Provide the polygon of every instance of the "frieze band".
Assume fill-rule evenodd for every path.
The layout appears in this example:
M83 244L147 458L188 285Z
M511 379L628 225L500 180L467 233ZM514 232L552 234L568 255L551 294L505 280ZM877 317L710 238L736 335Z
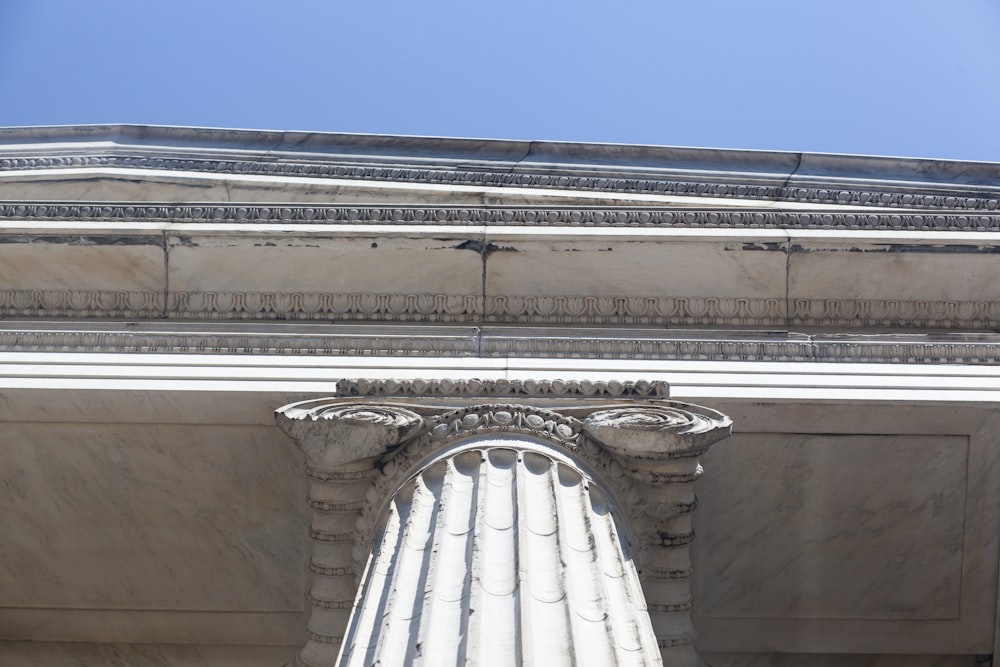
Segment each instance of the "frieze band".
M626 208L393 207L387 206L347 207L291 204L283 205L218 205L103 203L18 202L0 205L0 221L60 221L154 222L169 223L413 225L481 226L642 227L855 230L977 232L1000 232L1000 216L993 212L997 207L982 207L989 213L915 212L900 213L856 212L800 212L761 210Z
M489 329L475 328L449 335L411 331L404 336L355 333L347 334L312 335L306 333L268 334L182 332L92 331L12 329L0 331L0 352L103 352L283 355L295 354L380 357L397 356L507 358L582 358L717 361L766 361L996 365L1000 360L1000 336L993 334L957 335L950 340L916 336L901 340L894 336L882 341L818 336L794 336L761 340L675 338L669 332L641 338L615 335L570 337L546 332L491 333Z
M474 295L321 293L203 292L160 292L146 291L0 290L0 317L175 319L286 321L433 323L456 324L537 324L699 326L793 326L898 327L960 329L995 329L1000 327L1000 301L970 301L857 299L853 300L695 297L607 297L568 295L506 295L484 298Z

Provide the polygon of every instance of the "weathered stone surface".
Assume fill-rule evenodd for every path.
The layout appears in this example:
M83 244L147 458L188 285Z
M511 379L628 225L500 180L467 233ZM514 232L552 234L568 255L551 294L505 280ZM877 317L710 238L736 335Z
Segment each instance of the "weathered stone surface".
M773 665L836 667L962 667L999 650L996 625L1000 480L996 456L1000 311L992 260L1000 240L1000 169L988 164L790 153L118 126L0 130L0 515L14 523L1 548L8 571L0 576L0 663L23 664L280 664L306 641L304 591L316 580L320 625L346 620L359 573L352 535L376 531L362 512L373 458L415 473L429 450L503 426L570 448L602 429L606 455L644 453L619 470L591 451L588 465L631 494L619 502L630 523L648 522L655 538L633 543L642 573L653 628L684 628L661 644L687 646L697 625L697 646L715 667ZM302 480L302 454L273 426L273 407L330 395L364 377L378 380L481 379L501 385L567 379L595 388L630 379L669 383L672 398L710 404L735 418L737 437L706 453L701 508L693 515L698 464L666 433L615 418L584 426L585 411L559 411L532 390L533 410L450 406L425 451L398 444L388 462L378 457L411 430L386 425L377 437L318 442ZM650 500L648 481L669 477L671 493ZM310 641L327 653L334 634L313 633ZM689 612L681 596L691 585L698 602ZM396 489L379 486L373 498L386 502ZM308 555L309 511L315 550Z
M701 665L692 645L691 597L687 578L672 574L689 567L690 514L697 505L691 488L700 471L696 456L729 434L730 420L710 410L655 398L667 388L636 381L606 385L558 381L513 383L449 380L360 380L347 384L342 391L355 397L297 403L278 410L277 421L307 455L313 513L312 605L307 641L295 663L307 666L331 664L340 648L337 664L460 664L487 661L616 664L661 664L685 667ZM644 595L638 579L642 571L650 583ZM528 404L504 402L503 391ZM352 575L361 582L357 595L349 584ZM367 389L379 398L356 397Z
M96 424L6 424L0 424L4 487L2 503L9 534L0 546L5 606L110 609L167 609L177 604L191 610L296 611L301 607L300 576L296 574L301 538L293 519L301 491L294 460L283 460L288 448L272 430L260 427ZM197 568L179 567L185 557L204 565Z
M718 403L739 425L740 431L704 456L708 474L699 481L701 506L695 517L694 576L698 645L702 651L768 651L866 654L909 652L933 654L936 646L959 642L967 653L989 653L992 637L997 537L992 527L1000 518L997 507L984 501L1000 481L994 435L998 418L968 408L894 405L750 404L739 407Z

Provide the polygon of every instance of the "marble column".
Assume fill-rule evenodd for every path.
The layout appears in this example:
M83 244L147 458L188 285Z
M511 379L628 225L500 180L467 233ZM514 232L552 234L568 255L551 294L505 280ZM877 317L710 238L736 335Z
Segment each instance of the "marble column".
M631 383L429 381L340 382L339 397L290 405L278 411L278 423L307 454L313 539L311 605L307 641L294 664L315 667L323 665L578 664L662 664L689 667L701 664L693 648L689 578L690 514L697 505L691 485L700 473L697 456L730 432L730 420L716 411L666 400L666 384Z

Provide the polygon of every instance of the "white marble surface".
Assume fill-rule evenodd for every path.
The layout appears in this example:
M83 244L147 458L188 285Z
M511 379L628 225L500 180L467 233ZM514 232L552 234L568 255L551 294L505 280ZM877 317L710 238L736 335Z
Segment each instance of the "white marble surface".
M790 299L925 300L994 301L1000 298L1000 283L995 279L997 262L996 243L933 244L931 238L920 244L908 244L903 240L876 245L868 243L839 244L800 243L792 239L801 249L788 256L788 282Z
M80 243L81 236L36 236L21 236L19 242L0 243L0 290L62 290L79 292L87 290L142 291L158 294L164 290L164 255L161 238L154 236L139 237L126 243L115 244L113 238L89 239Z
M177 424L200 425L227 424L271 428L274 424L274 408L312 396L295 393L214 392L209 401L203 392L138 392L107 390L72 391L64 389L43 390L24 389L16 390L0 390L0 428L8 428L7 422L25 423L35 422L53 424L84 424L94 426L106 424L162 424L169 419ZM295 447L288 445L288 453L301 467L302 455Z
M923 405L939 403L992 405L1000 398L997 366L973 365L806 363L722 361L515 358L441 357L373 357L361 355L262 355L27 352L0 352L0 395L32 414L54 418L44 405L33 405L35 396L70 396L68 408L83 400L77 393L85 390L97 396L112 397L119 391L129 398L109 399L105 402L127 401L143 414L155 413L154 402L160 400L186 405L205 421L212 422L211 406L196 404L203 391L212 391L228 414L243 414L256 423L262 423L264 396L276 396L273 406L292 402L284 396L317 397L333 394L339 378L424 378L644 380L670 382L672 397L711 405L720 400L743 399L754 401L828 401L831 409L841 403L908 401ZM242 406L238 397L243 392L254 397ZM134 418L123 411L125 422Z
M0 607L61 610L298 613L303 609L307 517L299 461L286 439L274 428L235 426L40 424L0 423L0 457L5 462L0 475L0 513L8 525L0 549Z
M102 167L84 167L29 174L0 174L0 199L46 201L112 201L135 202L149 201L271 203L372 204L475 206L629 206L662 205L696 206L703 205L800 209L804 205L794 202L778 204L768 201L743 202L737 199L720 199L638 193L567 190L554 187L539 188L425 184L387 181L375 182L330 178L265 177L215 174L211 173L144 170L139 174L129 169Z
M18 537L0 545L16 570L3 573L0 625L12 636L83 641L280 641L295 644L303 600L276 588L278 582L304 584L282 568L289 562L302 569L307 517L302 506L301 454L272 427L272 409L300 397L277 393L243 393L74 391L54 390L0 393L4 460L14 463L3 470L3 516L14 517ZM714 471L729 471L732 484L721 490L725 502L747 486L763 491L755 506L721 507L702 490L694 552L696 574L717 556L705 553L706 545L754 532L753 522L762 522L773 542L794 548L798 539L823 536L791 502L781 506L783 481L813 508L833 515L833 525L852 525L832 508L834 500L856 510L877 509L906 521L896 526L871 513L862 530L844 533L845 557L857 570L830 560L810 541L798 550L836 575L854 574L841 589L806 577L804 591L813 597L795 597L769 579L747 583L725 571L718 578L737 594L733 600L718 590L696 590L695 612L702 650L748 652L785 651L916 652L931 654L991 651L996 593L996 538L998 479L993 442L999 423L988 407L874 404L739 401L702 396L699 400L732 415L738 427L753 433L747 451L728 463L725 442L708 456L703 485L712 484ZM953 538L946 520L956 509L954 496L905 481L926 478L941 483L960 476L957 460L944 455L968 436L959 611L956 619L939 618L953 608L954 588L934 588L935 582L954 583ZM758 585L770 610L825 612L830 604L859 615L851 618L760 618L742 593ZM760 573L774 567L766 550L752 540L731 561L745 572ZM864 496L817 480L818 470L850 474L870 491ZM699 616L703 602L748 612L746 619ZM256 605L260 613L178 612L222 604ZM881 572L891 578L874 589L877 596L858 595L858 583L870 583ZM932 556L931 577L915 581L913 568ZM944 541L926 550L913 551L925 532ZM915 601L891 585L909 582L924 598ZM252 426L163 426L164 422L210 423L214 421ZM36 597L51 608L10 608L10 600L22 605ZM894 561L894 535L910 548ZM149 581L148 571L166 572L167 580ZM780 430L811 436L784 441ZM129 611L137 602L162 611ZM105 429L109 419L134 422ZM812 447L825 454L821 460L808 456ZM133 544L138 535L154 549ZM777 506L784 525L771 520ZM815 596L829 590L829 601Z
M393 496L383 537L375 544L340 662L341 666L388 665L515 664L572 665L660 664L656 640L644 603L635 566L624 556L616 514L620 512L597 485L572 466L556 461L531 441L499 438L432 464Z
M960 161L767 151L517 140L469 139L281 131L118 125L4 128L0 136L0 157L13 159L57 157L59 168L78 163L89 155L134 155L196 160L219 156L224 159L257 159L260 172L272 177L282 174L282 165L304 159L313 167L341 164L480 170L491 169L499 173L544 174L556 178L585 174L624 178L649 175L748 183L748 189L760 184L798 188L833 187L849 187L862 180L869 184L886 184L918 191L930 187L945 191L956 186L989 192L998 186L995 165Z
M681 396L733 414L747 451L722 449L707 465L695 550L698 640L716 667L968 667L972 657L933 657L995 651L1000 481L997 464L996 371L987 366L708 363L583 359L365 358L263 360L232 354L198 358L46 354L3 361L0 388L0 515L13 526L0 545L0 637L34 641L0 642L0 665L244 665L281 664L302 641L306 520L300 455L274 430L271 411L345 375L636 378L668 379ZM86 128L0 129L0 199L371 203L467 206L571 204L837 213L921 212L876 233L810 219L756 232L757 215L705 230L678 227L490 226L362 229L279 222L212 227L212 221L64 220L10 216L0 252L1 298L38 300L17 317L161 317L164 292L258 293L293 301L311 293L575 297L571 308L617 309L616 297L725 298L720 308L803 299L817 314L802 325L858 327L856 308L893 300L953 309L960 327L992 330L1000 318L969 315L969 301L1000 302L992 252L968 251L998 245L993 219L1000 194L996 165L806 154L569 144L111 126ZM681 325L788 327L780 311L773 319L722 315ZM661 325L668 322L590 318L568 313L561 325ZM876 322L869 326L956 327L938 316ZM923 223L958 211L975 213L947 234ZM483 311L451 306L455 322L477 327ZM496 244L484 267L481 251L454 247L474 238ZM168 282L162 248L139 237L172 237ZM123 642L102 647L45 643L50 640ZM154 305L114 307L120 292ZM207 310L206 317L243 317L237 309ZM19 238L46 233L55 244ZM811 251L785 254L782 242ZM95 236L126 237L110 246Z
M0 198L45 201L117 201L250 202L270 203L275 202L357 203L366 204L374 201L403 204L435 203L443 199L455 205L479 206L490 200L506 199L485 188L448 188L395 184L367 184L363 182L332 179L263 178L224 176L200 173L144 172L140 180L130 170L102 168L64 169L40 175L5 177L0 173ZM575 202L575 197L548 197L559 202ZM523 197L537 204L540 197Z
M993 645L997 582L996 576L998 507L992 501L1000 484L994 441L998 423L995 413L965 407L841 404L822 405L716 401L713 406L728 412L741 431L706 455L693 551L696 623L699 649L704 652L873 653L991 653Z
M513 245L511 251L499 251L489 255L486 266L486 295L541 295L713 297L784 298L786 257L783 252L750 252L721 243L684 242L676 239L622 242L611 239L606 241L568 242L523 242Z
M180 319L371 321L483 324L768 327L806 326L994 329L1000 322L1000 289L993 282L993 249L1000 244L999 233L882 230L878 244L859 231L726 227L687 228L668 225L610 227L587 224L533 222L508 226L455 222L444 224L395 224L391 208L378 223L312 222L277 205L266 219L238 220L237 207L229 207L227 222L215 222L210 213L178 223L158 213L148 219L130 220L125 203L106 218L79 220L10 217L0 249L0 314L9 317L156 319L166 315ZM419 204L455 205L444 190Z
M828 435L757 433L735 435L705 456L706 474L700 488L701 507L711 522L699 531L699 565L696 576L700 616L721 618L924 619L953 619L959 617L967 479L968 438L960 436Z
M348 239L199 236L195 238L171 238L169 244L169 275L171 291L312 293L327 294L409 294L480 295L482 290L482 261L478 251L456 248L468 239L459 236L448 239L417 239L404 234L388 235L362 233Z

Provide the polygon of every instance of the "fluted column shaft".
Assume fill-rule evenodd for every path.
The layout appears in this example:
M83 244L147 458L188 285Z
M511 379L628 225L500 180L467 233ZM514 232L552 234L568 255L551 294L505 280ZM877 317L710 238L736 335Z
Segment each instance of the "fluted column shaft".
M339 660L341 666L486 664L515 665L525 662L543 665L660 665L657 641L648 617L636 569L619 532L617 511L606 493L574 464L552 457L544 447L527 439L478 439L472 446L429 465L400 488L391 501L383 532L377 538Z

